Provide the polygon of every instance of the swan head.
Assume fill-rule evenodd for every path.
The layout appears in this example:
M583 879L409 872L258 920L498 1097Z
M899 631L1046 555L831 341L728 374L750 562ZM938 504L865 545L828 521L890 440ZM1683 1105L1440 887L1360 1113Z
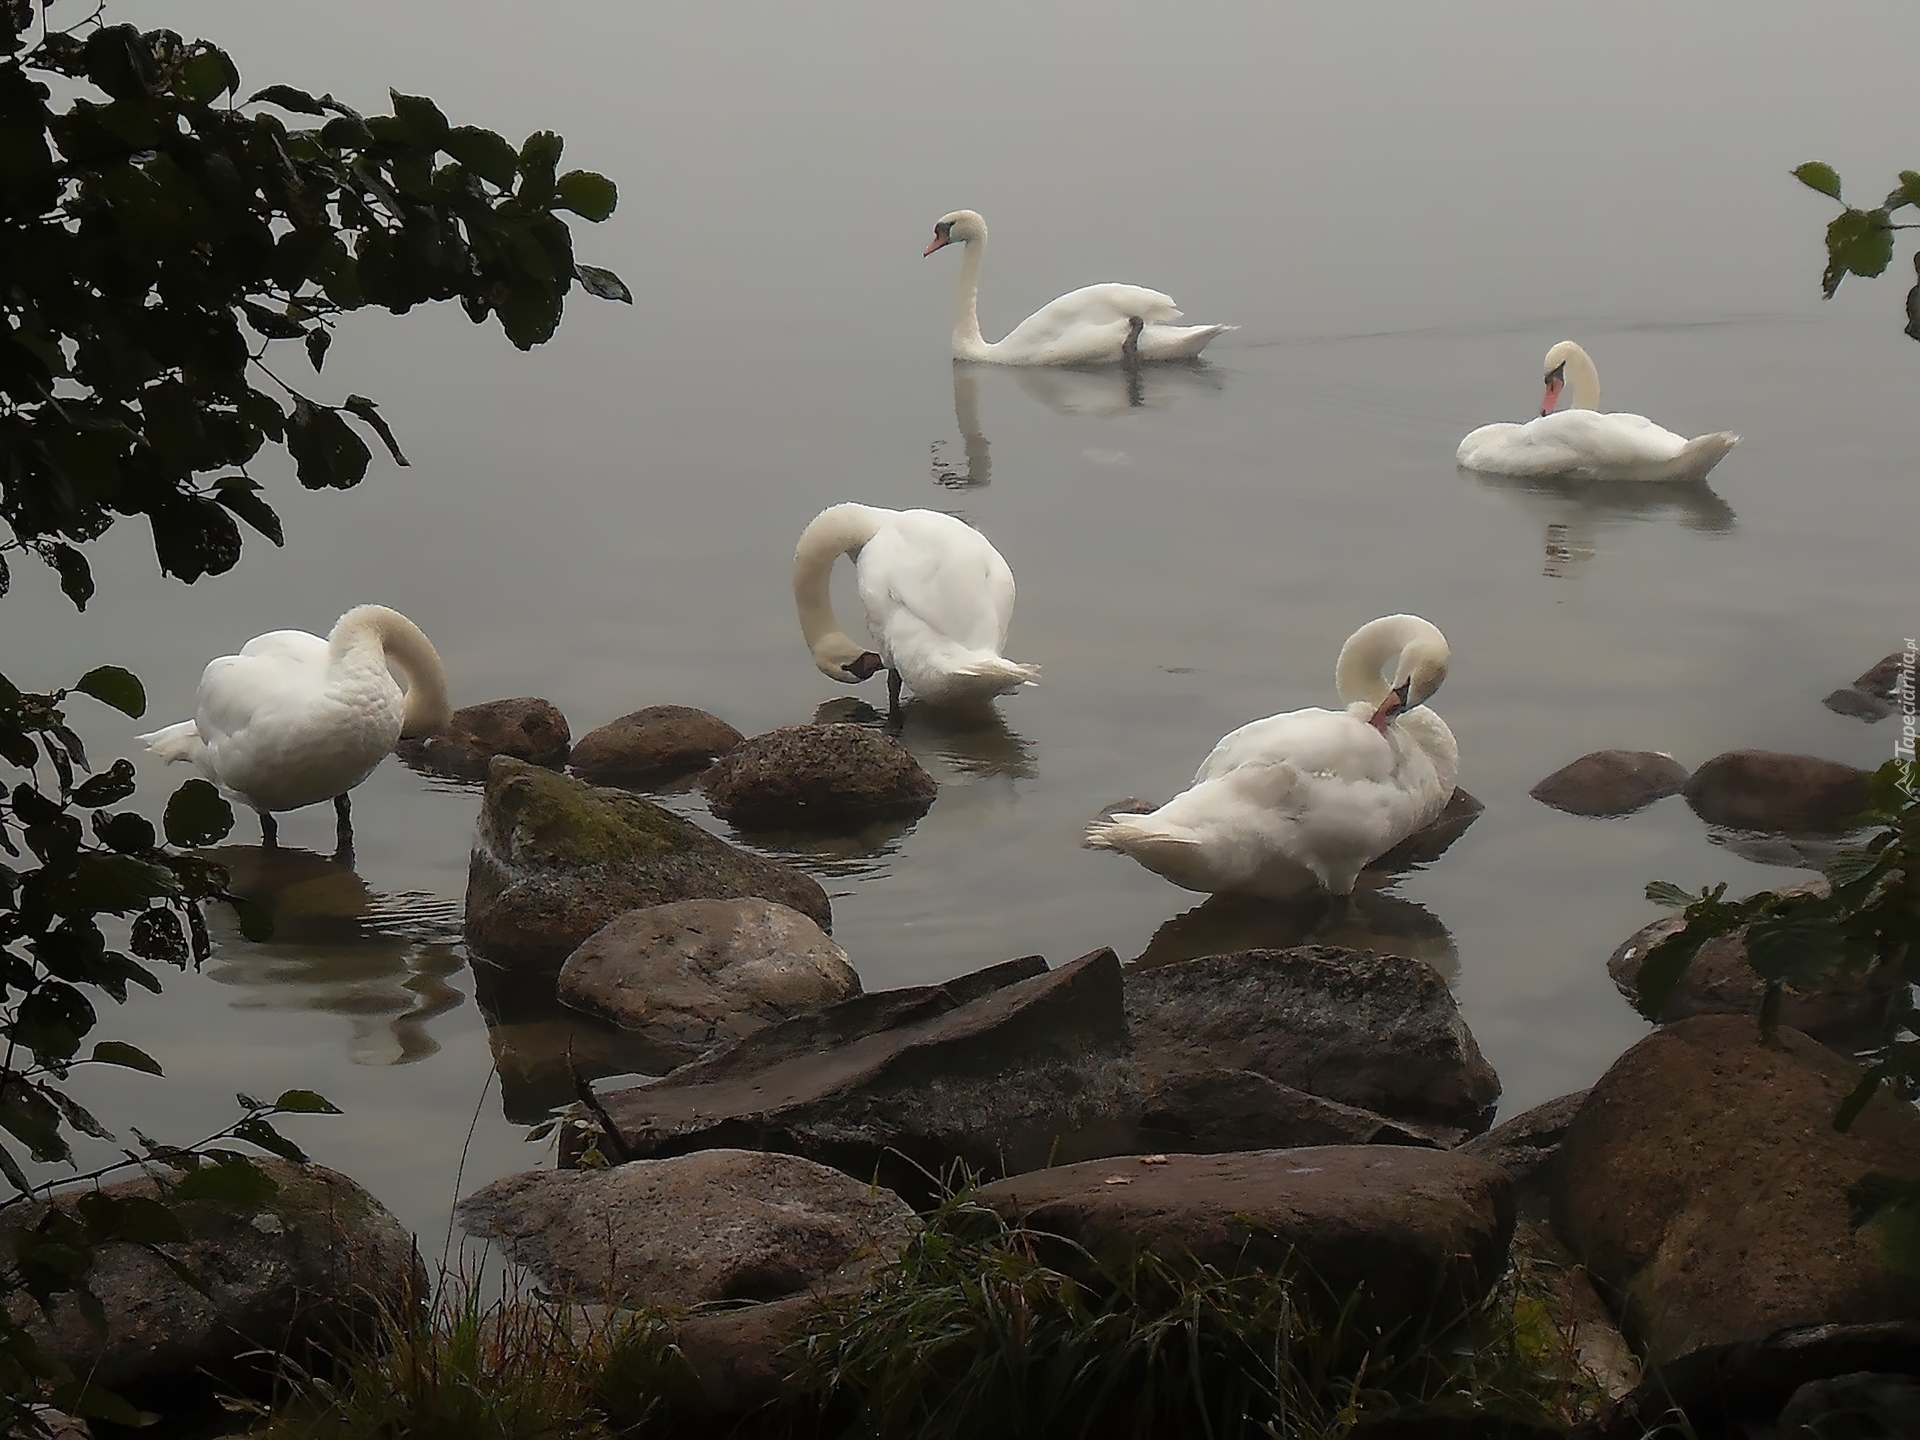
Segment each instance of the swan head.
M1369 721L1384 733L1387 724L1400 714L1425 704L1443 684L1447 674L1449 652L1443 643L1436 645L1424 638L1408 643L1401 651L1393 682Z
M1544 416L1553 412L1566 385L1568 364L1577 357L1591 368L1591 363L1582 347L1569 339L1557 343L1548 351L1544 361L1544 394L1540 413Z
M868 679L884 667L885 663L880 654L863 649L843 634L835 634L824 639L812 653L817 668L829 678L845 684L857 684Z
M987 240L987 229L984 220L978 213L970 210L959 210L945 215L934 225L934 239L922 254L928 256L950 244Z

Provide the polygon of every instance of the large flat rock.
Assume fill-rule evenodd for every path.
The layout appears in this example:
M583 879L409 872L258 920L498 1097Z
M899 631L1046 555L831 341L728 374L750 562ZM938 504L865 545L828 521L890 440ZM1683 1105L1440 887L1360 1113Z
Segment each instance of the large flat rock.
M1920 1319L1920 1283L1888 1270L1874 1226L1850 1229L1847 1191L1870 1170L1912 1174L1920 1169L1920 1113L1884 1092L1876 1096L1847 1133L1833 1129L1835 1113L1859 1077L1859 1068L1796 1031L1781 1030L1776 1044L1762 1044L1755 1022L1743 1017L1705 1016L1669 1024L1629 1049L1593 1088L1561 1141L1554 1223L1564 1241L1617 1302L1625 1332L1652 1366L1665 1366L1797 1326Z
M1104 1265L1122 1265L1143 1252L1173 1263L1199 1262L1229 1273L1297 1267L1327 1289L1338 1304L1359 1293L1362 1324L1399 1327L1452 1318L1484 1296L1503 1270L1515 1221L1511 1180L1496 1167L1457 1154L1403 1147L1361 1145L1260 1151L1229 1155L1162 1155L1109 1158L1021 1174L979 1188L972 1197L1017 1225L1071 1242Z
M795 869L733 847L689 822L633 794L601 788L510 758L492 761L470 860L465 919L466 940L483 957L509 967L557 971L568 955L590 936L625 911L689 899L758 897L789 906L830 930L831 906L818 883Z

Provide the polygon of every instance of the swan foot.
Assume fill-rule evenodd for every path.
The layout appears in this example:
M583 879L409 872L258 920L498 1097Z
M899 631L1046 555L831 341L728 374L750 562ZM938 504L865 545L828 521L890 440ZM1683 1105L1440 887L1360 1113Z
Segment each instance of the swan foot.
M897 727L902 722L902 681L898 670L888 669L889 721Z
M258 813L261 827L263 848L277 848L278 840L278 832L277 821L270 812L262 811Z

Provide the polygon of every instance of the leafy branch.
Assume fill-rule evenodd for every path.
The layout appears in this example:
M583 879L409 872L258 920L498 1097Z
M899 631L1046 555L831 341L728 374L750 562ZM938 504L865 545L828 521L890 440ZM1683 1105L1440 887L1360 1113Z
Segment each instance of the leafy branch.
M1829 260L1822 277L1823 296L1830 299L1848 273L1870 278L1882 274L1892 260L1895 230L1920 228L1920 222L1896 222L1892 216L1905 207L1920 209L1920 171L1900 171L1900 184L1877 206L1864 210L1844 202L1840 177L1830 164L1809 161L1790 172L1802 183L1841 204L1841 213L1828 224L1825 240ZM1907 294L1905 334L1920 341L1920 282ZM1920 252L1915 255L1916 274L1920 276Z

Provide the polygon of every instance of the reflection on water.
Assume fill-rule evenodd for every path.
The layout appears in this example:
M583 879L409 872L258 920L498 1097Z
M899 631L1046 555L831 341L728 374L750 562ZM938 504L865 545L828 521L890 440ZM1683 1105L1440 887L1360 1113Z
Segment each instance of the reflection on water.
M1225 385L1220 373L1203 359L1095 369L1055 367L1015 367L1014 374L1020 389L1058 414L1073 416L1110 416L1141 408L1165 408L1184 395L1221 392ZM960 366L956 365L956 386Z
M956 360L953 365L953 398L956 423L962 438L966 457L964 469L957 470L947 464L943 456L944 440L933 443L933 477L936 483L951 488L968 488L988 485L991 479L991 464L988 441L981 429L979 418L979 378L976 365Z
M464 996L447 981L465 966L460 940L460 904L422 893L378 894L342 859L290 847L224 846L201 853L228 871L233 892L262 906L273 916L274 934L266 943L246 940L224 907L210 907L207 921L216 934L216 958L205 973L241 992L235 1007L320 1011L350 1018L349 1053L355 1064L406 1064L436 1054L440 1045L428 1031L432 1021L462 1005Z
M676 1063L640 1038L596 1018L565 1008L556 998L553 973L519 977L482 960L472 967L476 1002L488 1027L489 1044L501 1085L503 1117L513 1124L535 1124L577 1098L577 1080L594 1081L619 1076L658 1077Z
M1377 888L1367 888L1366 879L1346 898L1319 894L1286 902L1227 895L1212 896L1194 908L1162 924L1133 964L1148 966L1247 949L1320 944L1372 950L1426 961L1450 980L1458 975L1461 963L1450 932L1436 916L1420 904Z
M1464 471L1481 490L1500 493L1541 519L1545 527L1543 575L1561 578L1584 566L1596 552L1599 532L1626 522L1655 519L1669 514L1688 530L1712 534L1730 533L1736 526L1735 511L1706 481L1670 482L1627 482L1496 476Z
M854 723L888 731L925 765L932 760L965 775L1032 778L1037 774L1032 744L1009 726L997 706L990 704L974 707L934 707L910 698L903 707L899 728L890 726L886 716L865 701L852 697L835 697L816 708L813 724Z
M1843 839L1790 835L1740 830L1710 824L1707 828L1707 841L1758 864L1821 871L1847 842Z

